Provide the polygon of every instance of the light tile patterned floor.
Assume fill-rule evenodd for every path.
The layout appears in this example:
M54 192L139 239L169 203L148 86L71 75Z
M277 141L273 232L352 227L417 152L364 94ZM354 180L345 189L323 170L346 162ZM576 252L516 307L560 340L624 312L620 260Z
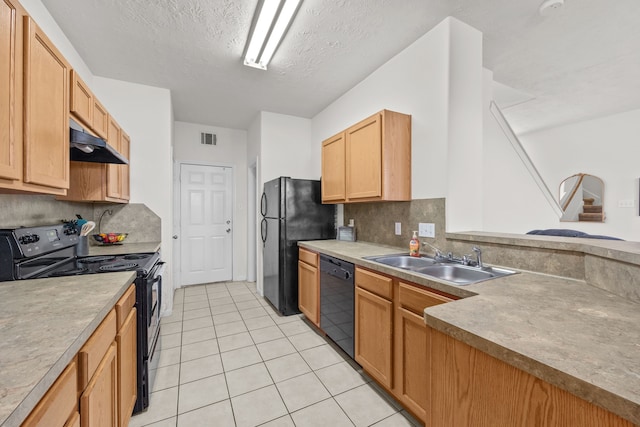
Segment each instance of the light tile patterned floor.
M182 288L176 291L172 315L161 320L161 347L159 365L148 411L131 418L130 426L176 427L325 426L339 427L344 426L411 427L420 425L362 372L361 368L332 343L320 336L300 315L281 317L256 291L254 282L227 282Z

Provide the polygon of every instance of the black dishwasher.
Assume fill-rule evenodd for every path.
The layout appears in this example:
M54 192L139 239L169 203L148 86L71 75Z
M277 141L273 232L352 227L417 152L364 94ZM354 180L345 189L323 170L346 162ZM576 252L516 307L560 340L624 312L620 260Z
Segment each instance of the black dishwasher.
M340 347L352 358L354 358L354 264L322 254L320 254L320 328Z

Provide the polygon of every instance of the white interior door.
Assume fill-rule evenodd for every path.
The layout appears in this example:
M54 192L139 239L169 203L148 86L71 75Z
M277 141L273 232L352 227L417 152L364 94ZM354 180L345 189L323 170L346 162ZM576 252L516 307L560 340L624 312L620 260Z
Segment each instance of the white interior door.
M181 285L189 285L232 280L232 244L233 226L232 221L233 179L232 168L200 165L184 164L181 167L180 196L181 234L180 238L181 266Z

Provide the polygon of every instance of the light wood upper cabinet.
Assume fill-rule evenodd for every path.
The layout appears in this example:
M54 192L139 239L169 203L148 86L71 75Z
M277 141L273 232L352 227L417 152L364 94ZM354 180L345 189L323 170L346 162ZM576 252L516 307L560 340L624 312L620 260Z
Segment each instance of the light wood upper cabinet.
M345 137L343 132L335 136L324 141L322 145L322 184L321 189L323 202L343 202L346 196L345 165L346 161L345 144Z
M71 114L85 126L92 127L93 123L94 103L94 98L93 94L86 84L84 83L75 70L71 70L70 110Z
M343 132L323 142L322 154L323 203L342 203L374 201L402 201L411 200L411 116L387 110L383 110L352 126ZM344 193L340 190L344 184Z
M108 136L109 122L109 114L104 106L94 96L93 103L92 128L96 135L106 140Z
M11 0L0 0L0 88L0 191L23 192L64 195L69 182L69 135L68 124L69 106L68 102L69 66L66 61L17 1Z
M121 178L120 165L108 164L107 167L107 197L118 199L121 199ZM120 151L121 139L121 129L117 122L111 117L109 119L108 136L107 141L116 151Z
M319 311L320 305L320 294L318 264L318 254L299 248L298 275L298 290L299 310L314 324L319 327L320 319L320 315Z
M129 201L130 197L130 165L128 164L126 165L120 165L120 198L124 201ZM119 151L122 155L128 159L130 158L130 137L123 131L121 131L121 142Z
M18 125L16 115L19 111L16 104L19 90L18 81L21 71L21 58L17 53L18 20L20 17L20 13L15 3L8 0L1 0L0 5L0 61L3 65L0 70L0 178L11 180L21 179L22 172L20 166L22 147L21 129Z
M24 111L24 182L58 188L66 189L69 185L69 104L68 100L70 67L64 58L42 31L30 17L24 17L25 30Z

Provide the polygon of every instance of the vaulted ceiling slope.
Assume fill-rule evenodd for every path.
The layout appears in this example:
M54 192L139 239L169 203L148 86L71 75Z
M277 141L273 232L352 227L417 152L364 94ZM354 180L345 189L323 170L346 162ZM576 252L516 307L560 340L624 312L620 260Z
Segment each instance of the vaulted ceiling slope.
M494 79L527 95L527 101L507 108L505 113L517 131L524 132L629 110L640 107L640 0L565 0L564 7L545 17L537 12L542 0L304 0L295 20L266 72L243 66L241 58L257 0L41 0L95 75L171 89L176 120L234 128L245 129L260 110L306 117L312 117L447 16L453 16L484 32L484 66L494 72Z

